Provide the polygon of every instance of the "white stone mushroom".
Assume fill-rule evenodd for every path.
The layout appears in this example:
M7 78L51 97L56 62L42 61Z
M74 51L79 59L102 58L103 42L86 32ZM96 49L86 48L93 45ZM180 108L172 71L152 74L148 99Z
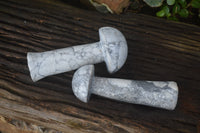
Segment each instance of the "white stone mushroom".
M39 80L47 76L53 75L74 70L82 66L90 64L94 64L99 63L105 61L108 71L111 73L118 71L123 65L125 62L127 57L127 53L128 49L126 40L122 33L118 30L114 28L110 27L103 27L99 29L99 33L100 41L95 43L76 46L49 51L45 52L28 52L27 55L28 65L30 72L31 77L34 82Z
M95 77L94 74L94 66L92 65L87 65L78 69L75 73L73 77L72 84L72 89L76 97L83 102L87 103L89 100L91 94L95 94L104 97L120 101L131 103L144 105L161 108L169 110L173 110L176 106L178 98L178 87L176 82L172 81L143 81L131 80L123 79L109 78Z

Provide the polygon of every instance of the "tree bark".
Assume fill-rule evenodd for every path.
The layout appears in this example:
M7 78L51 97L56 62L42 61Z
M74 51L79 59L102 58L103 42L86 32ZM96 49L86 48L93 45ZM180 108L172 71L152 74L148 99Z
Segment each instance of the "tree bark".
M188 24L178 22L174 22L140 14L128 13L121 15L101 14L97 12L80 9L67 5L60 1L46 0L36 0L32 1L26 0L2 0L0 3L0 100L0 115L7 117L21 120L65 132L140 132L171 132L181 132L188 133L195 132L199 129L200 111L200 27ZM87 104L81 102L74 96L71 87L71 83L74 71L53 76L48 77L35 83L31 80L28 69L26 56L27 52L39 52L72 46L82 44L95 42L99 40L98 29L103 26L110 26L115 27L121 31L125 36L127 40L129 51L127 61L121 70L112 75L108 74L104 62L95 66L95 71L97 76L140 80L166 80L177 81L179 88L179 97L177 106L174 111L170 111L138 105L130 104L111 100L93 95Z

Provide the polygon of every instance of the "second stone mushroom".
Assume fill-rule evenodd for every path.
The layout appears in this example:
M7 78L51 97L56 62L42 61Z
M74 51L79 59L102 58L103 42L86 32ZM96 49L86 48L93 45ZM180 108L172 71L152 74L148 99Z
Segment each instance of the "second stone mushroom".
M172 110L176 107L178 96L178 87L176 82L172 81L144 81L130 80L124 79L108 78L98 77L94 76L94 66L92 65L87 65L78 69L75 73L73 77L72 84L72 88L75 95L78 99L82 101L87 103L89 100L91 94L95 94L104 97L120 101L131 103L144 105L161 108L165 109Z

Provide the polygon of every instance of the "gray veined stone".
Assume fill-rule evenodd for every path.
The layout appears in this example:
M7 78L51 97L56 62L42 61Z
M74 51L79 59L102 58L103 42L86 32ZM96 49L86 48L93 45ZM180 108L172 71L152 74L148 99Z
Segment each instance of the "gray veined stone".
M30 72L31 77L34 82L39 80L47 76L53 75L74 70L82 66L90 64L94 64L99 63L105 61L107 66L108 71L111 73L115 72L121 68L125 62L127 57L127 43L125 38L122 33L118 30L114 28L110 27L103 27L99 29L99 33L100 41L95 43L76 46L65 48L50 51L44 52L28 52L27 55L28 65Z
M172 110L176 107L178 96L178 87L176 83L177 82L169 81L142 81L132 80L120 79L112 78L94 77L94 66L92 65L87 65L78 69L75 73L73 77L72 84L72 88L74 93L77 98L84 102L88 102L91 94L95 94L104 97L112 99L126 102L131 103L144 105L161 108L165 109Z

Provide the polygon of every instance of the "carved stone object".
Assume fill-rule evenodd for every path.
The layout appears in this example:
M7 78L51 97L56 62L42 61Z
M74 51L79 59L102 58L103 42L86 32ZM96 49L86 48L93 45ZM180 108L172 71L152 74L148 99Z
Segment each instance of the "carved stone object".
M91 94L95 94L104 97L108 98L125 102L144 105L161 108L165 109L172 110L176 107L178 96L178 87L176 83L177 82L169 81L142 81L132 80L122 79L110 78L94 77L94 66L92 65L87 65L78 69L75 73L73 77L72 84L72 88L74 93L77 98L84 102L88 102Z
M90 64L94 64L99 63L105 61L107 66L108 71L111 73L118 71L123 65L125 63L127 56L127 43L125 38L122 33L118 30L114 28L110 27L103 27L99 29L99 33L100 41L95 43L88 44L59 49L45 52L28 52L27 56L28 64L28 65L30 72L31 77L34 82L39 80L47 76L53 75L74 70L82 66Z

